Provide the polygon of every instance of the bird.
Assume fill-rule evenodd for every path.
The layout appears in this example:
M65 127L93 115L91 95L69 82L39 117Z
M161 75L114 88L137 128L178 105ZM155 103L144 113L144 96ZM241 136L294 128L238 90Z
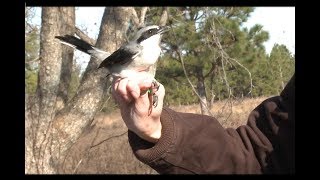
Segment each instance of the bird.
M160 45L162 34L168 31L170 27L166 26L150 25L148 26L140 27L132 40L124 44L118 49L111 54L107 52L97 48L85 41L81 39L71 35L55 36L55 38L59 39L61 43L65 44L86 53L99 60L102 61L97 69L104 68L108 70L108 75L121 78L134 78L137 76L137 72L144 72L145 77L153 79L152 87L147 91L152 95L151 100L153 106L156 107L158 102L155 92L159 89L159 85L155 79L155 73L152 68L155 65L159 58L161 51Z

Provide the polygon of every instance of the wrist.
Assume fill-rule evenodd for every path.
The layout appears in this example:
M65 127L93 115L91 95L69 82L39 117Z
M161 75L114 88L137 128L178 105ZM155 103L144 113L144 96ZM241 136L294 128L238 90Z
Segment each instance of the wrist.
M149 142L153 143L157 143L161 136L162 125L161 124L160 120L158 120L156 124L153 129L148 132L146 132L140 135L139 136L143 139Z
M162 125L161 124L160 119L156 129L150 136L150 142L155 143L157 143L161 136Z

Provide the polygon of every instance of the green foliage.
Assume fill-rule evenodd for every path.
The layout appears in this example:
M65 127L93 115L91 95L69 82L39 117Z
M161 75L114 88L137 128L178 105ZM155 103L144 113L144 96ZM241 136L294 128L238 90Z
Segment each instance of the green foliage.
M270 56L267 55L263 43L269 39L269 33L262 29L264 27L258 24L249 29L245 28L241 28L242 23L246 21L255 8L249 7L181 7L177 8L171 7L169 11L170 16L169 21L173 30L163 36L164 55L161 59L158 65L156 78L166 87L166 96L165 102L168 104L188 104L198 102L197 98L191 88L184 75L179 57L176 52L177 46L180 51L189 77L195 87L201 76L205 79L206 92L209 99L213 93L219 99L223 99L229 97L229 86L233 96L238 97L248 96L253 97L265 95L276 95L281 91L282 85L286 83L290 78L294 71L294 59L286 48L282 46L276 46ZM223 49L232 59L222 61L221 56L221 52L217 43L216 38L218 38ZM252 78L252 88L249 74L247 70L249 70ZM160 9L155 9L153 11L159 13ZM281 66L281 76L280 74L279 63ZM216 36L213 32L213 28L215 28Z
M26 71L25 76L26 92L24 92L31 95L35 94L37 86L38 77L38 73L35 71Z
M243 23L247 21L254 9L251 7L169 7L168 10L169 17L167 25L171 26L171 30L163 35L163 54L158 64L156 78L160 82L166 87L165 105L178 105L198 103L198 99L187 80L184 74L180 60L176 50L179 50L183 59L188 76L194 86L196 86L200 78L204 79L206 94L208 99L212 98L212 95L221 100L229 97L229 86L233 96L238 97L248 96L253 97L275 95L279 94L294 72L295 64L295 58L284 45L275 45L269 55L267 55L263 43L269 39L269 35L259 23L249 29L241 27ZM26 81L26 91L31 94L35 92L37 84L38 61L36 61L39 53L39 28L29 23L30 19L33 15L33 8L26 10L25 53L26 71L25 69ZM159 21L163 8L161 7L150 7L146 14L145 24L155 24ZM69 99L73 97L80 82L79 67L76 67L72 73L71 82L69 89ZM105 102L103 109L104 112L112 112L117 107L112 98ZM222 61L220 46L217 43L217 37L223 50L231 59ZM240 64L247 68L251 74L253 86L251 90L250 75ZM139 17L141 7L135 7ZM129 40L132 35L132 31L128 30L128 35ZM134 29L131 22L131 30Z
M39 45L40 44L39 39L40 35L39 28L30 22L34 14L35 9L33 8L26 8L25 15L25 77L26 93L32 95L35 93L37 85L38 67Z
M28 62L35 60L38 56L39 50L39 31L36 27L33 30L27 33L26 32L25 43L25 61ZM29 64L28 63L26 68L30 69L34 69L34 66L33 66Z
M284 45L275 44L271 52L269 57L269 61L270 73L272 74L274 86L277 92L280 93L282 89L283 89L285 85L290 79L294 73L295 67L295 60L294 56L290 53L286 46Z

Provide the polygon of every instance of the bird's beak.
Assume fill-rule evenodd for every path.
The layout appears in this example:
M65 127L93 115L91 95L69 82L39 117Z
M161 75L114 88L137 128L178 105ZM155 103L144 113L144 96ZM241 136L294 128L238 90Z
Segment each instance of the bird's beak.
M169 31L170 27L168 26L160 26L158 33L162 34L168 31Z

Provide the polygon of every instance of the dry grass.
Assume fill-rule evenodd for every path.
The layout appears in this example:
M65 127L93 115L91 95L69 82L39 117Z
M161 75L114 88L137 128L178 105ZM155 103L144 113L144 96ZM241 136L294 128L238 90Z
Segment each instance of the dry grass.
M110 114L98 114L95 118L90 128L89 128L83 133L81 137L73 146L70 150L64 164L60 169L59 173L96 174L156 174L156 172L146 165L137 160L132 153L132 151L128 143L127 134L127 129L121 118L119 111L118 110ZM235 128L246 123L249 113L267 97L259 97L261 98L236 100L232 102L225 101L215 102L212 108L212 113L224 127L230 127ZM169 107L179 112L200 113L200 105L188 105L190 106Z
M231 101L223 100L225 101L216 101L211 108L211 111L214 117L225 127L235 128L246 123L248 116L252 110L264 100L268 97L260 97L258 98L249 98L239 99ZM181 106L177 106L169 107L179 112L195 113L200 114L201 112L200 106L198 104L194 105Z
M60 169L60 173L75 174L156 174L156 172L148 166L137 160L133 154L128 142L127 133L127 129L121 118L120 113L116 112L109 115L97 115L90 128L86 130L70 150L66 160L62 167Z

